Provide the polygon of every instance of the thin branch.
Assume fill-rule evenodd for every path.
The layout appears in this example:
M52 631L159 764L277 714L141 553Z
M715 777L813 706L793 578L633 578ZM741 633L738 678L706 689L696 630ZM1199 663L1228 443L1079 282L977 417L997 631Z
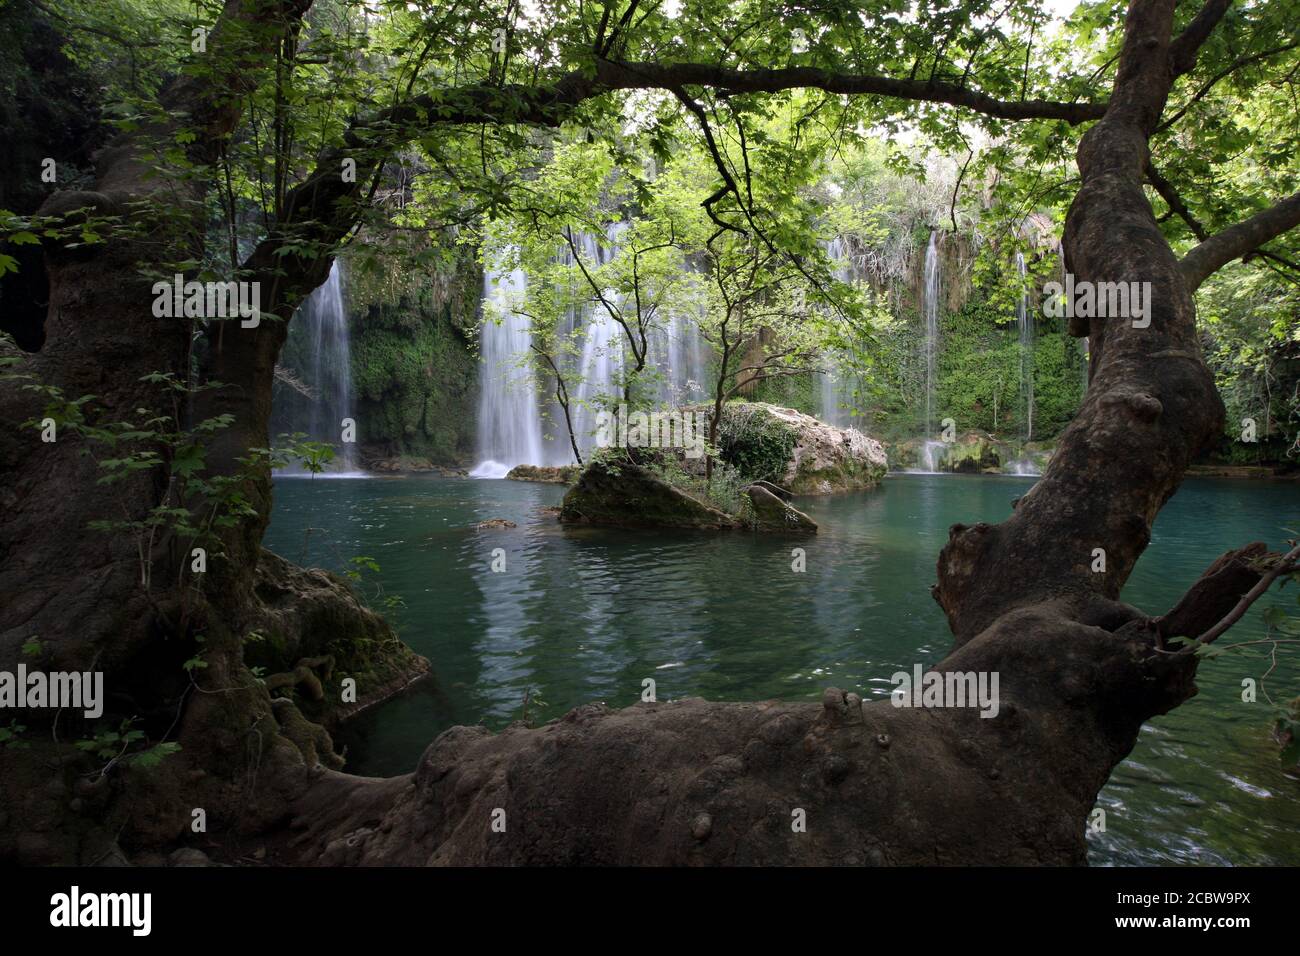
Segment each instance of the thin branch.
M1300 45L1300 40L1286 45L1239 58L1206 81L1173 116L1159 125L1155 132L1159 133L1173 125L1186 114L1191 107L1209 93L1216 84L1242 67L1293 49Z
M1253 603L1268 590L1276 579L1283 574L1296 570L1297 566L1296 562L1300 557L1300 544L1289 552L1268 571L1264 574L1252 589L1244 595L1227 615L1197 639L1196 643L1187 645L1183 652L1194 650L1197 645L1208 645L1218 638L1242 617Z
M1146 176L1148 180L1168 206L1171 212L1177 214L1188 226L1199 241L1205 241L1208 237L1208 232L1204 227L1190 212L1174 187L1155 169L1154 165L1148 161Z
M1181 33L1169 45L1168 56L1174 79L1188 72L1195 67L1198 52L1220 21L1231 4L1231 0L1206 0L1204 6Z

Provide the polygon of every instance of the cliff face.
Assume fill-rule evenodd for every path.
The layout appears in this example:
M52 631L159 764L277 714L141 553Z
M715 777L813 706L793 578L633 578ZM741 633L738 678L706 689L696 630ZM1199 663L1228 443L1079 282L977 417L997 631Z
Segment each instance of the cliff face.
M477 363L471 337L478 315L482 275L471 248L458 246L426 273L407 277L387 275L356 285L351 295L352 367L363 463L370 465L399 458L417 465L458 466L470 461L475 443Z

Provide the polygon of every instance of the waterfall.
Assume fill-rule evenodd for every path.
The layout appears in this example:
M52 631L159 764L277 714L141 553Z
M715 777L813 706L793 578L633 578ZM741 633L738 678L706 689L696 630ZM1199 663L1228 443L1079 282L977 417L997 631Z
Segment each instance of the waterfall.
M827 368L817 374L819 389L819 400L818 417L828 424L843 428L851 423L853 400L851 384L841 356L832 350L822 355ZM843 239L837 236L825 244L827 258L834 263L834 277L841 282L848 283L852 281L852 267L845 253Z
M840 395L841 384L836 374L837 370L819 372L820 385L819 408L819 418L828 424L838 427L842 426L841 420Z
M1021 289L1016 306L1016 312L1019 341L1020 365L1020 395L1024 401L1025 413L1025 429L1024 438L1026 442L1032 440L1034 401L1034 370L1033 366L1034 340L1033 322L1028 309L1028 296L1024 286L1026 274L1026 264L1022 253L1017 251L1015 258Z
M599 306L593 312L584 334L583 349L579 367L580 379L577 390L578 407L574 415L574 427L579 446L585 454L592 447L599 409L616 407L622 399L621 383L623 378L624 362L623 348L625 336L623 328Z
M704 344L697 322L687 313L675 308L669 314L665 328L651 339L650 362L661 374L657 397L660 403L674 406L702 401L706 396L704 350Z
M585 458L593 446L598 414L601 409L616 406L622 397L624 331L595 298L586 276L578 275L569 291L569 304L566 321L568 334L580 334L582 348L577 363L565 369L569 390L574 402L571 414L576 441ZM616 254L619 239L627 224L615 222L606 227L603 242L590 232L572 232L573 242L582 261L595 279L595 271L609 263ZM621 308L620 297L611 289L602 289L601 294L617 308ZM567 249L562 255L562 262L575 265L574 253ZM560 447L568 449L567 435Z
M326 282L311 293L295 313L276 375L283 387L278 389L272 420L272 435L305 433L310 440L329 443L336 448L335 460L327 471L331 474L357 474L356 442L343 442L343 419L355 418L352 389L349 330L344 303L344 269L337 258L332 265ZM282 471L287 475L308 474L296 461Z
M597 414L601 408L617 405L623 400L627 353L626 333L601 303L591 301L594 296L585 279L581 279L570 293L572 300L567 321L569 334L581 328L582 354L576 366L565 371L573 376L569 389L575 398L574 429L580 449L586 454L592 446ZM669 303L665 308L662 324L652 326L647 337L646 369L659 373L654 397L659 403L672 406L705 400L707 390L703 382L706 369L706 348L696 320L681 303ZM589 270L607 265L616 258L627 223L615 222L608 225L602 240L588 233L574 233L574 242ZM619 310L630 306L616 291L605 288L601 294ZM635 328L637 318L634 312L625 313L626 321ZM566 253L562 261L573 263L572 252Z
M478 429L479 465L470 473L474 477L503 477L514 464L573 464L564 415L547 380L540 389L535 365L528 360L530 335L526 319L513 313L528 287L523 271L487 270L483 292L497 321L484 321L480 337L481 377ZM567 385L574 435L584 455L593 447L599 410L622 402L626 364L626 333L594 296L586 277L575 271L555 292L567 306L556 330L556 340L573 344L573 350L557 348L556 361ZM659 373L654 399L672 405L704 400L708 352L689 303L666 304L660 322L649 330L646 367ZM573 246L593 278L616 257L627 223L613 222L603 235L572 231ZM565 241L555 261L574 266L574 252ZM620 310L626 305L614 289L601 289L603 297ZM635 314L626 314L627 322L635 324Z
M941 280L939 256L937 246L937 231L931 230L924 261L924 284L922 306L925 323L925 337L923 343L923 353L925 368L925 439L922 452L922 462L926 471L938 471L936 455L942 455L944 444L934 440L934 406L937 358L939 339L938 317L941 295Z
M931 230L924 261L923 311L925 322L924 356L925 366L925 426L927 439L932 439L934 431L934 401L937 355L939 334L938 317L940 290L940 267L937 249L936 232Z
M530 352L527 319L514 311L526 289L526 278L521 268L505 272L489 267L484 274L484 302L490 304L480 328L480 392L477 429L479 463L470 475L477 478L502 478L517 464L543 464L543 442L536 384Z

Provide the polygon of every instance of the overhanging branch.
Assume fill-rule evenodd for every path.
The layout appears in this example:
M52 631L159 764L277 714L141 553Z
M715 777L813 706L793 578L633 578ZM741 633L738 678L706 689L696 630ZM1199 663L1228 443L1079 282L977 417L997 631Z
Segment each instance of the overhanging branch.
M1231 0L1207 0L1202 8L1182 32L1171 42L1168 53L1171 70L1175 78L1189 72L1195 67L1198 51L1218 24L1231 4Z
M1180 262L1180 268L1190 290L1194 291L1206 278L1231 261L1249 254L1265 243L1300 224L1300 191L1274 205L1205 239L1187 253Z
M1100 119L1105 114L1106 104L1060 102L1035 100L1003 101L960 85L936 81L906 80L880 76L836 72L814 67L800 67L760 70L737 70L699 63L639 63L598 61L595 82L606 90L655 88L668 90L683 86L711 86L727 96L742 93L769 93L795 89L819 89L832 94L857 95L875 95L908 101L927 102L963 107L996 118L1012 120L1055 119L1074 124Z

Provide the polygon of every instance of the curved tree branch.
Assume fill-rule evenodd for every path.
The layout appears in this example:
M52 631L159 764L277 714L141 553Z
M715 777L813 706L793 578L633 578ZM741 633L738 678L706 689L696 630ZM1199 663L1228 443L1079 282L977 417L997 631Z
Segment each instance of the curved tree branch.
M1174 115L1160 124L1156 131L1158 133L1170 127L1183 117L1192 106L1206 96L1215 85L1241 68L1291 50L1300 45L1300 40L1250 55L1240 57L1218 72L1203 84Z
M605 90L651 88L670 90L682 86L707 86L716 88L726 95L761 92L768 93L800 88L819 89L829 93L852 95L873 95L910 101L938 103L964 107L995 118L1014 120L1056 119L1075 124L1100 119L1106 112L1106 104L1045 101L1003 101L960 85L937 81L905 80L872 75L839 73L815 67L799 67L759 70L738 70L698 63L642 63L598 61L595 82Z
M1210 644L1230 628L1234 623L1240 619L1254 602L1267 591L1279 576L1294 571L1297 566L1295 562L1300 558L1300 546L1296 546L1280 559L1275 561L1268 571L1263 574L1253 588L1242 597L1222 619L1198 638L1195 644L1188 645L1183 651L1194 651L1197 645Z
M1175 188L1157 170L1149 160L1146 169L1146 177L1148 181L1167 204L1171 212L1179 216L1187 225L1199 241L1203 241L1208 237L1208 233L1204 227L1191 213Z
M1218 24L1231 4L1231 0L1206 0L1204 6L1181 33L1171 41L1168 54L1170 66L1175 78L1189 72L1195 67L1198 51Z
M1251 253L1265 243L1300 224L1300 191L1251 217L1210 236L1191 249L1181 260L1180 268L1190 290L1195 290L1206 278L1231 261Z

